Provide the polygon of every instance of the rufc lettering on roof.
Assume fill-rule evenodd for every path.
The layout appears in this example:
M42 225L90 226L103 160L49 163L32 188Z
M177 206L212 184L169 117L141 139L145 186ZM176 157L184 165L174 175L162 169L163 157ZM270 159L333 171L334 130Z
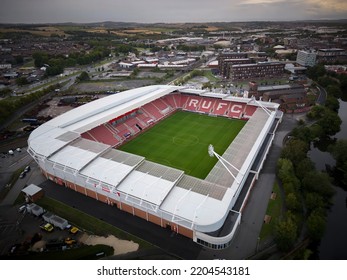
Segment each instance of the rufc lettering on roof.
M215 102L213 102L209 100L203 100L201 104L200 103L201 108L208 110L213 108ZM239 104L233 104L230 109L230 112L237 113L241 113L243 110L243 105ZM198 108L200 100L191 98L193 99L190 99L187 107L189 107ZM221 109L227 109L227 108L229 105L229 103L222 102L218 102L216 107L215 108L216 112L217 111Z

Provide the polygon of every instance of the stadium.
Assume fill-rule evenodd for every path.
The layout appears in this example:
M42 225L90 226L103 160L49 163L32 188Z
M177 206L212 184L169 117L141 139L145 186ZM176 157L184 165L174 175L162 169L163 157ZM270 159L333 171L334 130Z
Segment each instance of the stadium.
M241 221L243 209L253 185L259 174L269 150L282 115L276 103L257 101L253 98L243 98L184 87L164 85L153 85L129 90L99 99L69 111L45 123L33 131L28 140L28 151L37 163L45 176L59 185L76 191L189 238L204 246L215 249L222 249L229 246Z

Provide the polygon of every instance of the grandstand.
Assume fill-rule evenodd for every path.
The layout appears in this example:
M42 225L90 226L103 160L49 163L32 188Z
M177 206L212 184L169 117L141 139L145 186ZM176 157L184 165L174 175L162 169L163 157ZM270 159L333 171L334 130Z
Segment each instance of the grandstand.
M28 141L28 151L38 164L46 177L60 185L69 188L168 229L183 235L204 246L216 249L221 249L229 246L241 220L242 211L252 186L257 178L274 137L274 133L281 118L277 104L213 93L206 91L173 86L158 85L133 89L103 98L74 109L42 125L32 132ZM239 170L232 177L221 163L217 161L204 180L191 176L180 169L167 166L148 160L144 157L119 150L118 147L141 134L177 111L187 111L210 116L234 119L244 119L246 123L234 140L221 155Z

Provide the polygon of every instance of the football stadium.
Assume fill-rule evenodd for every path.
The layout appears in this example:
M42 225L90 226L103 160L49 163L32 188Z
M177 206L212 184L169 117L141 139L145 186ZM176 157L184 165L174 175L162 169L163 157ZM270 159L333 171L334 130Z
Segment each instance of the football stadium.
M187 237L204 246L215 249L222 249L229 246L242 219L242 212L247 202L248 197L266 158L282 115L276 103L258 101L253 98L245 98L178 86L154 85L129 90L105 97L76 108L45 123L33 131L28 140L28 150L46 177L60 185L110 205L110 211L118 211L114 207Z

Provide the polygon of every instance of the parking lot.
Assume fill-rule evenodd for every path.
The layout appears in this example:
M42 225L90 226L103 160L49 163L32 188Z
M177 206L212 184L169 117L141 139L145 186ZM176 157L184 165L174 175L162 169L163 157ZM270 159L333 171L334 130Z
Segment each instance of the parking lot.
M48 232L40 228L40 225L46 224L42 218L26 212L27 211L19 211L20 205L13 206L5 206L1 207L0 228L0 254L2 258L11 257L20 258L20 256L27 253L27 249L30 247L35 251L39 251L46 247L51 247L54 245L61 244L65 246L76 245L77 243L65 240L69 238L77 241L81 233L79 231L75 234L70 233L68 229L62 230L56 227L50 232Z

